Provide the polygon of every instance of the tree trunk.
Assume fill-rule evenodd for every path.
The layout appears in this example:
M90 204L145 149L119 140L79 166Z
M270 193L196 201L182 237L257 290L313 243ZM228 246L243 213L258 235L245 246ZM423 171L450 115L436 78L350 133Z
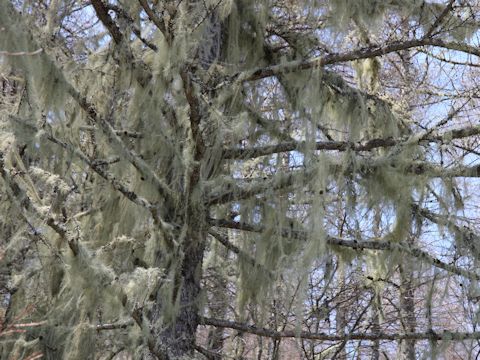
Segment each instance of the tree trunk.
M196 331L198 326L200 310L199 306L200 284L202 272L202 264L207 234L204 220L208 211L199 204L191 202L195 192L199 191L198 186L201 176L201 164L204 159L205 141L199 128L209 119L208 111L201 106L190 79L193 77L192 68L185 68L181 74L186 98L190 108L190 129L192 137L193 157L196 162L189 175L189 183L186 197L184 198L187 209L185 221L187 222L187 236L180 245L181 249L175 257L182 260L176 273L174 295L178 295L178 312L171 323L162 328L157 325L163 324L162 317L164 313L164 300L161 289L156 295L156 302L150 316L150 320L154 327L153 331L154 337L149 346L151 351L162 360L187 359L193 358ZM196 51L196 57L202 67L207 69L220 57L222 28L214 9L209 9L210 16L204 20L205 24L204 36ZM182 213L184 209L180 208L176 213Z
M211 291L212 293L212 300L209 306L209 311L212 317L223 319L227 311L227 307L224 305L228 303L227 294L225 290L229 284L222 274L214 277ZM224 343L224 328L211 328L208 333L208 348L212 353L212 359L217 360L221 360ZM218 256L221 257L222 261L228 261L228 253L225 248L217 249Z
M372 321L372 334L376 335L380 333L380 319L379 314L380 310L379 308L380 306L379 301L381 300L377 296L378 300L374 302L373 308ZM374 340L372 346L372 354L371 359L374 360L379 360L380 358L380 341L378 340Z
M373 289L374 295L374 300L372 304L372 330L371 328L372 334L377 335L381 332L380 322L381 304L382 299L380 295L374 287ZM380 238L381 236L381 209L377 206L374 213L374 226L373 231L375 237ZM380 360L380 340L374 340L372 346L372 353L371 360Z
M156 301L150 313L149 320L153 326L152 331L153 338L149 346L151 352L161 360L170 360L186 358L192 358L195 345L195 336L199 321L199 302L201 271L205 242L205 238L203 234L197 235L191 234L189 240L189 244L184 247L184 255L174 287L178 288L178 312L174 317L172 322L166 324L163 322L165 301L172 301L164 298L164 293L160 289L156 295Z
M345 298L346 296L345 291L346 279L345 266L341 263L338 270L339 274L339 286L340 292L337 299L338 303L336 307L336 316L335 314L336 322L336 331L338 336L345 336L345 331L347 323L345 309ZM335 358L341 360L347 360L347 355L345 349L346 342L340 345L340 349L336 353Z
M400 294L400 303L401 321L404 332L409 332L414 333L416 329L415 307L414 296L413 271L407 269L403 266L400 266L400 275L401 279ZM404 340L400 342L399 360L415 360L415 340Z

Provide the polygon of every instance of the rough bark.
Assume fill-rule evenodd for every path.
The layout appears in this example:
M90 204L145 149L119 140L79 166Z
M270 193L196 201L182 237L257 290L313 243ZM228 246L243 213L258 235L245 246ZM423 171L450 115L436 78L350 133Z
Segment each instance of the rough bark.
M400 293L400 301L401 321L403 330L408 333L415 333L416 325L414 293L414 288L412 271L406 269L402 266L400 269L401 280ZM403 340L400 343L399 360L415 360L415 340L411 339Z
M379 334L381 329L380 328L380 318L379 314L380 310L380 306L379 302L381 301L379 297L377 297L377 301L375 301L373 307L372 320L372 333L375 334ZM374 360L379 360L380 358L380 341L378 340L374 340L372 346L372 354L371 359Z
M341 336L345 336L346 327L347 323L346 314L344 306L345 298L345 290L346 278L345 269L342 264L339 268L339 288L342 290L338 297L338 304L336 310L336 329L337 335ZM336 353L335 357L338 359L343 360L347 359L347 356L345 348L346 343L344 342Z
M228 301L226 292L225 291L228 285L227 281L220 275L214 279L213 287L212 291L213 299L209 306L209 310L211 314L218 318L225 318L227 308L225 305ZM221 360L224 342L224 329L214 327L209 329L207 341L209 350L212 352L212 359L217 360ZM227 260L228 254L229 253L224 249L220 249L221 253L218 255Z
M152 340L149 346L151 352L160 359L169 360L188 358L192 358L194 351L196 330L199 323L199 302L201 269L203 258L205 239L204 232L197 234L189 234L188 244L184 248L184 255L174 285L177 290L178 302L178 312L175 316L172 322L165 324L163 318L166 302L173 299L164 299L164 293L159 289L155 296L155 304L149 313L149 322L154 325L151 330L152 334Z

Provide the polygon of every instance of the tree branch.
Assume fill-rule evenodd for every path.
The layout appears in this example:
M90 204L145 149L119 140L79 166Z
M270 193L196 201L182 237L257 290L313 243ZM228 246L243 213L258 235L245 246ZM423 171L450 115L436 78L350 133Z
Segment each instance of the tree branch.
M132 138L144 138L144 134L134 131L132 131L124 129L114 129L115 133L120 136L124 136ZM79 129L82 130L89 131L98 129L94 126L90 126L86 125L84 126L79 126Z
M212 189L206 192L206 203L209 205L215 205L224 204L229 202L243 200L262 193L266 191L275 191L285 189L296 184L303 184L314 174L316 169L310 169L287 172L280 172L270 177L255 181L247 185L242 187L228 181L219 188L221 189Z
M126 321L115 323L107 323L95 325L93 327L95 330L100 331L107 330L124 329L134 325L136 323L132 320L128 320Z
M456 240L460 240L461 245L468 248L472 255L476 260L480 259L480 239L479 235L470 228L466 226L459 226L448 216L444 217L431 211L427 209L414 206L413 211L420 215L431 222L440 226L444 226L450 230L452 234L456 237Z
M89 102L86 97L82 96L74 86L68 81L63 72L47 54L44 52L38 55L45 64L47 64L57 71L55 80L63 83L66 91L75 101L91 120L92 122L100 127L110 143L116 147L122 154L138 171L142 176L152 182L161 196L163 197L167 205L175 203L177 196L169 187L165 182L161 180L145 161L128 149L120 137L116 133L109 121L98 113L93 103ZM34 36L29 32L18 34L33 45L37 44ZM17 22L21 23L18 12L10 4L9 9L13 17L13 23ZM139 75L136 80L141 84L144 77ZM28 26L22 26L22 28L28 29Z
M129 200L134 203L151 211L156 212L156 206L152 204L146 199L139 196L134 192L130 190L113 175L104 169L102 162L93 161L75 147L47 133L45 138L53 143L63 148L70 153L77 157L101 177L107 181L114 189L118 191ZM17 117L11 115L10 119L34 131L39 132L36 126Z
M315 68L320 68L328 65L382 56L391 53L418 47L429 46L433 46L462 52L480 57L480 49L474 46L457 42L451 42L433 38L424 38L405 41L397 41L382 45L376 45L342 53L333 53L318 57L302 60L298 60L256 69L241 72L234 75L225 83L225 82L218 86L225 86L234 82L253 81L276 75L282 73L287 73Z
M104 3L100 0L91 0L91 3L98 17L102 23L107 29L116 44L118 45L122 42L123 36L120 31L120 30L116 24L108 13L108 10Z
M358 152L366 152L378 148L384 148L396 146L404 142L408 142L409 138L404 137L400 138L378 138L360 142L334 141L318 141L315 145L315 150L330 150L343 151L352 150ZM292 151L296 150L300 151L308 146L306 142L287 141L279 144L254 147L250 148L230 148L224 149L222 155L224 159L244 159L270 155L275 153ZM420 137L417 142L419 144L423 142L447 142L454 139L459 139L474 136L480 134L480 125L475 125L457 129L450 130L439 134L427 134L423 137Z
M154 24L162 33L167 41L167 43L170 43L171 41L170 37L167 31L164 21L157 17L155 13L153 11L148 4L147 0L138 0L141 6L144 10L148 17Z
M448 14L450 12L453 10L453 6L456 0L450 0L449 2L442 12L435 21L426 33L425 32L424 38L429 38L442 22L444 19Z
M67 91L72 97L86 113L94 123L99 125L110 142L118 148L127 161L128 161L133 165L144 178L152 181L160 195L164 198L168 205L175 203L176 195L157 175L144 160L129 150L125 145L114 129L107 120L98 114L94 105L88 102L86 98L82 97L72 85L65 80Z
M13 176L5 169L4 156L3 152L0 152L0 175L7 186L7 194L13 202L16 202L21 211L24 209L28 211L32 211L36 217L41 219L55 232L59 235L62 240L66 242L74 255L76 257L79 251L78 240L76 237L72 237L68 232L67 228L60 222L49 215L45 216L39 208L43 204L37 204L28 196L27 192L18 185L13 178ZM27 217L23 214L22 214L26 221Z
M33 56L41 53L44 50L41 48L38 49L30 52L26 51L13 52L5 51L0 51L0 56Z
M410 245L373 238L369 240L348 240L327 235L325 240L329 245L346 247L361 251L365 249L371 250L390 251L398 251L420 259L438 268L457 275L474 280L480 280L480 275L475 273L444 262L432 256L426 252ZM209 221L212 226L246 231L260 233L264 231L264 227L259 225L255 225L239 222L222 219L210 219ZM279 235L305 241L308 236L308 232L301 230L293 230L283 228L279 230Z
M456 332L445 330L438 332L430 331L415 333L386 333L382 332L374 334L362 333L354 333L342 335L331 335L324 333L316 333L305 331L286 330L282 331L278 331L238 322L211 318L201 317L200 324L217 327L233 329L243 332L265 337L277 339L288 338L298 338L323 341L368 340L366 341L385 340L393 341L406 340L434 340L439 341L443 340L452 341L461 341L469 339L480 339L480 332Z
M137 37L143 43L148 47L154 51L158 51L158 50L157 46L146 39L141 35L141 31L135 24L135 22L129 14L122 8L121 7L114 4L105 4L105 6L109 9L114 11L115 12L124 19L127 20L133 32Z
M259 268L266 272L269 276L273 278L273 274L261 264L259 263L252 257L244 251L233 244L224 236L218 232L213 229L209 229L208 232L212 236L226 248L231 251L237 255L241 258L246 260L250 265L256 268Z
M465 177L468 178L476 178L480 177L480 165L468 166L458 166L450 168L445 168L441 166L422 161L415 161L405 169L409 172L419 175L427 174L432 177L443 178Z

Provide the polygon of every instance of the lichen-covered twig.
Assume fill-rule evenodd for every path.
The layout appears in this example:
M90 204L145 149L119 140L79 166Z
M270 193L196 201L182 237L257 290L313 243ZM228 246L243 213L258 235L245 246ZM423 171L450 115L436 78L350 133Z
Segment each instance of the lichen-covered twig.
M356 142L340 141L317 141L314 146L315 150L322 150L343 151L352 150L356 152L367 152L374 149L391 147L400 145L409 139L405 137L400 138L379 138ZM278 144L245 148L227 148L223 150L222 156L226 159L246 159L269 155L281 152L287 152L296 150L300 151L307 146L307 143L299 141L286 141ZM428 134L427 136L419 138L417 142L419 144L427 142L448 142L452 140L475 136L480 134L480 125L474 125L447 131L440 134Z
M410 245L393 242L379 239L361 240L349 240L326 235L326 243L330 245L346 247L361 251L366 250L397 251L417 258L436 267L456 275L462 276L469 279L476 280L480 280L480 275L474 272L463 269L457 266L451 265L432 256L426 252ZM210 219L210 225L219 227L260 233L264 231L264 226L250 224L222 219ZM293 237L299 240L306 240L308 235L306 231L286 229L279 229L280 235Z
M446 41L435 38L423 38L404 41L396 41L388 43L384 45L374 45L359 49L342 53L333 53L313 58L298 60L242 72L233 75L228 81L221 84L218 86L225 86L234 82L253 81L276 75L282 73L287 73L315 68L320 68L329 65L381 56L391 53L419 47L431 46L463 52L471 55L480 56L480 51L477 47L462 43L453 41Z

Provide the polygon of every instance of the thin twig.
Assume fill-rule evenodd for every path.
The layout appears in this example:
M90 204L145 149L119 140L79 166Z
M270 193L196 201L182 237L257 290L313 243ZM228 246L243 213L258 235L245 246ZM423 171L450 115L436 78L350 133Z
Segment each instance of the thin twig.
M4 51L0 51L0 55L7 56L31 56L39 54L44 51L42 50L44 49L40 48L36 50L31 52L24 51L20 52L14 52Z

